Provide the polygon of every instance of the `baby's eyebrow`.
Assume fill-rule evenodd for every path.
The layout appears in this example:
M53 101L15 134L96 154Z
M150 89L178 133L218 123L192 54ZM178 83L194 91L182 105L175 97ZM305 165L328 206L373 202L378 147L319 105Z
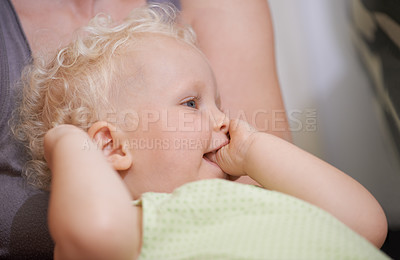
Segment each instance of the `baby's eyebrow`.
M201 81L196 81L193 85L196 90L201 90L205 88L205 83Z
M181 92L185 92L189 90L194 91L197 93L202 91L203 89L204 91L205 86L204 82L200 81L191 81L193 82L189 82L182 84L181 90L183 91Z

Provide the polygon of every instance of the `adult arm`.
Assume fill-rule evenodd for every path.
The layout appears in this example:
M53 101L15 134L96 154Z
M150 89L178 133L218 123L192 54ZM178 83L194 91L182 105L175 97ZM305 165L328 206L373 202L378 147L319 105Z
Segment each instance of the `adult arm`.
M140 215L137 208L131 205L131 197L127 189L118 175L111 167L99 149L92 142L86 133L73 126L63 125L50 130L45 137L45 156L52 173L52 183L49 210L49 226L51 234L55 242L55 259L133 259L138 255L140 230L136 226Z

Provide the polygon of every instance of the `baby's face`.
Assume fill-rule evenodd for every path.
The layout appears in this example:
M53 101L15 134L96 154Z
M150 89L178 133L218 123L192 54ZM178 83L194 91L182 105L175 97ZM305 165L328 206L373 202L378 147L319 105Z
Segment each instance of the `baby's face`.
M129 150L133 158L133 165L131 169L121 175L135 198L148 191L169 192L185 183L202 179L215 178L228 178L215 162L215 153L219 148L228 143L227 133L229 120L219 107L220 102L213 73L203 54L191 46L173 39L159 36L149 38L135 54L134 67L139 68L141 79L141 86L136 88L133 93L124 97L125 106L138 112L139 118L137 127L126 132L129 142Z

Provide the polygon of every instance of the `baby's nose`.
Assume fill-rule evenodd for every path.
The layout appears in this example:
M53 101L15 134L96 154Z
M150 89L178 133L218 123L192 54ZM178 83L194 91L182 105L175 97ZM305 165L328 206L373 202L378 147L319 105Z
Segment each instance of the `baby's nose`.
M218 111L216 119L214 126L214 130L219 132L223 132L226 135L228 133L229 127L229 121L230 121L228 116L224 113L220 111Z

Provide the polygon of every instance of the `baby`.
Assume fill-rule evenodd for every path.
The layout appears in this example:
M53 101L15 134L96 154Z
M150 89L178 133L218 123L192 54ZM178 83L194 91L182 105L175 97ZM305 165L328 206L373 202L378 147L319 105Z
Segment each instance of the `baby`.
M219 236L225 232L224 241L239 235L233 232L246 222L242 215L257 225L254 232L248 231L250 241L239 244L254 252L265 247L254 234L258 233L276 240L276 235L261 228L269 224L274 226L271 207L290 209L292 204L304 209L288 216L294 219L304 216L303 221L318 222L308 214L331 220L329 213L378 247L382 245L386 235L386 218L380 206L370 193L354 180L337 169L277 137L257 131L244 121L229 118L222 111L215 78L206 58L196 46L193 30L176 24L176 12L169 6L154 5L136 10L121 24L114 24L105 16L98 16L78 35L76 40L62 50L52 59L38 60L25 71L23 103L19 112L20 124L17 129L17 136L29 143L32 158L25 171L29 181L44 189L51 189L49 212L49 228L55 243L55 258L68 259L130 259L141 258L158 259L149 248L159 248L178 238L180 247L185 243L197 244L183 251L193 253L194 248L199 250L193 259L224 259L223 255L210 253ZM345 243L357 241L371 257L385 257L379 251L332 217L329 227L346 233ZM176 212L169 221L182 220L185 213L190 212L190 220L179 222L180 228L177 232L168 225L151 238L151 217L155 214L161 218ZM193 235L199 226L203 227L196 238L211 224L202 224L210 215L217 229L232 220L233 226L227 231L215 231L200 244L184 237L189 234ZM241 200L244 208L228 218L221 218L219 210L212 205L223 198L225 210L231 212ZM266 189L230 182L241 176L249 176ZM181 198L192 200L183 213L176 215L177 208L170 207ZM313 233L306 230L303 239L319 245L318 236L307 239ZM151 246L161 235L163 229L169 235L157 246ZM164 259L184 256L162 253L160 257ZM195 208L209 198L206 210ZM237 257L234 244L227 259ZM278 200L266 207L267 200L275 196ZM275 248L279 254L284 254L284 245ZM166 224L166 220L160 219L153 225ZM301 234L292 229L290 235ZM303 252L312 252L311 248L304 248ZM186 224L189 231L181 231ZM279 195L267 190L280 191ZM307 202L325 210L321 211ZM252 259L248 253L243 258ZM206 187L214 187L209 193ZM265 204L251 204L260 201Z

